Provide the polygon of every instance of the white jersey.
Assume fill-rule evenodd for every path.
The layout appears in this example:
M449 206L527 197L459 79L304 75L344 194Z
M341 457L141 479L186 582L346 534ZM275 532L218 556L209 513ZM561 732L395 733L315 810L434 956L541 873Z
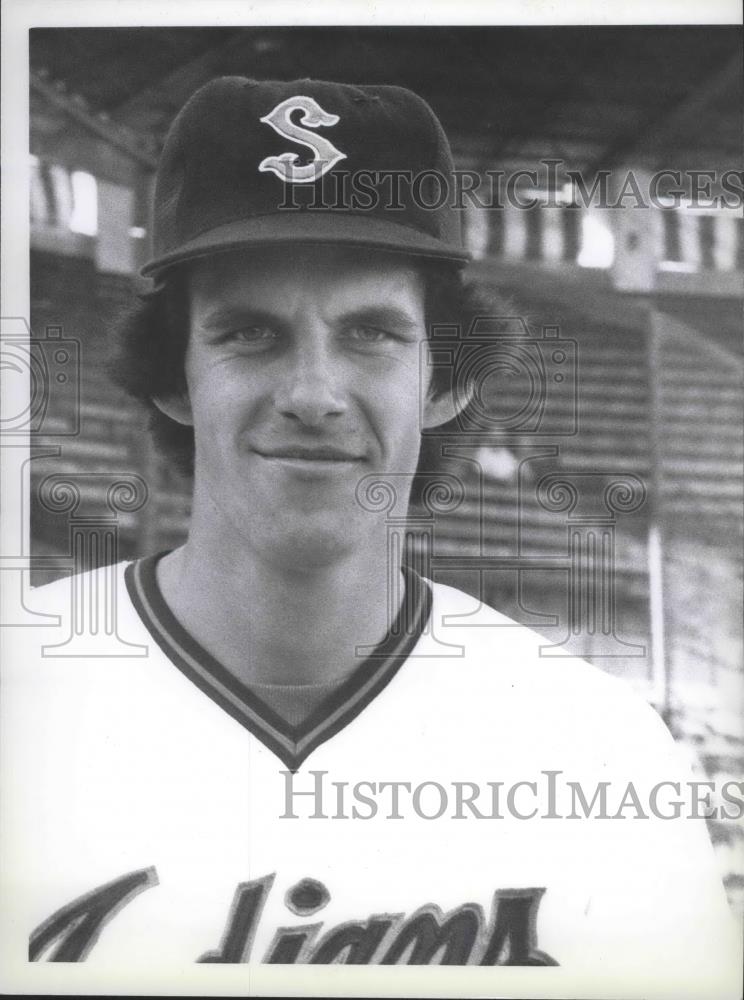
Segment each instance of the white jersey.
M4 785L13 925L31 963L72 962L138 969L144 984L198 963L437 964L543 968L542 995L551 995L560 975L600 996L632 971L644 996L653 984L675 984L678 998L722 972L730 921L703 819L640 819L627 790L630 782L647 814L648 790L655 784L689 778L677 762L675 744L655 712L619 681L578 659L540 657L541 637L457 590L409 576L405 625L365 657L358 670L300 725L290 726L219 665L176 621L157 590L154 557L49 585L32 592L32 605L44 626L13 631L5 674L6 724ZM93 594L117 615L106 622L81 606Z

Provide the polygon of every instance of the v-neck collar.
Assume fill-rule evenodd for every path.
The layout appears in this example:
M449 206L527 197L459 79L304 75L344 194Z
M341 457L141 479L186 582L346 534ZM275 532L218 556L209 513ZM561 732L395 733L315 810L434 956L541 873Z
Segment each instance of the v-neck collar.
M406 585L404 600L390 632L354 670L348 678L340 684L299 724L291 725L229 671L197 642L176 619L164 599L156 579L156 564L164 553L159 553L128 564L125 571L125 581L130 598L143 623L168 659L205 694L256 737L282 761L289 770L296 771L313 750L342 730L385 688L408 657L423 632L430 616L432 599L430 585L409 567L403 567Z

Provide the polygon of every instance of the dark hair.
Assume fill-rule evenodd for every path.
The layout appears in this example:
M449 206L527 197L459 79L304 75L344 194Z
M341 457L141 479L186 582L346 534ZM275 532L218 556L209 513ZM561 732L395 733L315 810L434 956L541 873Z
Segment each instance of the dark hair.
M141 294L138 301L114 331L114 347L108 371L113 381L143 405L149 416L149 427L156 445L182 474L192 476L194 460L194 436L192 427L183 425L166 416L153 402L154 398L176 394L185 390L184 360L190 326L189 308L188 265L172 267L161 279L153 291ZM496 295L464 278L460 267L451 263L432 260L419 265L425 281L425 311L428 335L434 326L456 327L466 332L477 316L497 317L507 315ZM442 368L435 368L429 391L434 397L449 387L453 374Z

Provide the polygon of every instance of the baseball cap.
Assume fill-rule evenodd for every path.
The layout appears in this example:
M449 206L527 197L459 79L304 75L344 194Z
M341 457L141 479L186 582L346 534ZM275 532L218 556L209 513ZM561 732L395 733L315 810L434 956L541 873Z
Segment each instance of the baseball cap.
M142 269L142 275L155 275L169 265L230 249L297 242L348 244L460 262L470 259L463 245L461 211L450 203L454 166L449 144L439 121L427 103L412 91L396 86L361 86L306 79L294 81L258 81L236 75L211 80L192 96L177 115L166 138L156 175L152 258Z

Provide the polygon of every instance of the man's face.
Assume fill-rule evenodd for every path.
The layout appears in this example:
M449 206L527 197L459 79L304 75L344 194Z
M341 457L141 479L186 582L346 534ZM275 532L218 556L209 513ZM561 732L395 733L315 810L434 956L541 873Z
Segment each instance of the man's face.
M364 475L415 472L419 451L420 345L426 336L423 280L416 267L405 260L321 247L288 249L268 254L224 253L196 263L190 281L191 331L185 366L191 418L195 434L195 482L198 500L208 512L211 532L221 533L230 546L241 536L262 559L298 569L335 563L370 538L380 517L361 508L355 493Z

